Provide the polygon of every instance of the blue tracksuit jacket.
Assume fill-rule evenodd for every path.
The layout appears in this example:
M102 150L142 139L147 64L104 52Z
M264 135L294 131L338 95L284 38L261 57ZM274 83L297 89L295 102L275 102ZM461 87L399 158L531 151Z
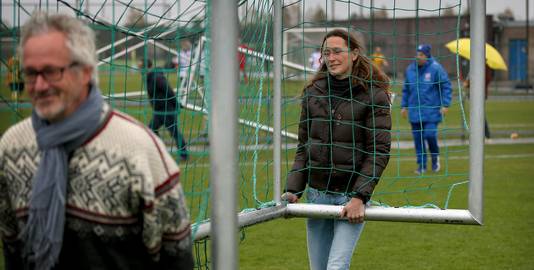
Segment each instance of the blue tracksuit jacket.
M419 67L415 61L409 65L405 73L405 80L402 92L402 97L401 108L408 108L409 121L413 123L426 122L442 122L442 116L440 111L441 107L449 107L451 102L452 94L451 84L447 74L441 65L431 57L423 66Z

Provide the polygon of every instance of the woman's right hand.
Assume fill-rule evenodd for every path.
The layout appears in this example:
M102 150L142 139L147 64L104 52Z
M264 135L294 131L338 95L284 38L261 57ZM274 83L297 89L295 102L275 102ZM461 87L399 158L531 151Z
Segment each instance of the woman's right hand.
M287 193L282 194L281 199L283 201L287 201L289 203L294 203L298 202L298 196L290 192L285 192Z

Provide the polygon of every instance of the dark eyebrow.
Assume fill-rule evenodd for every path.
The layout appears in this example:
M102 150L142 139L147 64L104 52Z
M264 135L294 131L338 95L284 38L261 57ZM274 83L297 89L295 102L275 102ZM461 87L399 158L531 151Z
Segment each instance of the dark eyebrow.
M30 67L26 68L26 67L21 69L21 70L30 71L35 71L39 72L47 70L59 70L67 68L68 67L59 66L47 65L40 69L38 69ZM73 66L78 64L74 62L68 66Z

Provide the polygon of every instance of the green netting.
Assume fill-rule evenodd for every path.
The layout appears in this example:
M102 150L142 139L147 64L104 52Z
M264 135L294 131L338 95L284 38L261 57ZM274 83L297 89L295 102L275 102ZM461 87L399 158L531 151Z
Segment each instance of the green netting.
M461 16L462 1L447 6L441 1L391 1L385 6L371 6L372 1L295 1L283 1L283 104L282 113L283 145L282 176L284 180L292 165L296 148L302 89L315 74L310 65L310 56L315 49L320 47L322 38L329 29L342 28L355 34L366 47L364 53L370 58L374 47L381 46L383 54L374 58L382 58L390 64L384 69L391 78L392 106L392 147L389 164L372 198L374 205L404 207L466 208L466 188L468 181L468 146L461 141L465 138L466 122L460 85L460 58L446 49L444 44L461 36L466 17ZM176 113L179 117L177 124L183 134L190 152L189 160L184 162L180 160L176 145L169 133L162 128L159 133L182 168L182 180L193 222L198 225L209 220L210 210L210 182L209 144L207 137L207 125L209 118L210 93L219 89L209 81L210 73L218 71L209 69L211 44L209 38L210 27L214 22L209 21L210 1L115 1L40 1L34 4L16 1L2 2L1 32L0 125L0 133L30 113L31 107L25 93L13 98L6 85L7 61L16 51L20 27L31 13L36 9L74 14L89 23L97 33L99 53L99 86L111 105L148 124L153 113L147 99L146 86L143 79L146 74L146 60L141 68L137 68L138 60L151 59L175 89L182 106ZM239 96L239 208L244 212L273 205L272 114L273 0L241 0L236 2L239 9L240 47L228 52L245 61L240 77ZM400 99L405 67L414 60L416 46L421 43L431 43L433 55L448 71L454 90L450 110L439 127L442 169L437 173L414 174L415 158L410 125L400 114ZM195 249L196 264L199 269L209 268L209 240L196 242Z

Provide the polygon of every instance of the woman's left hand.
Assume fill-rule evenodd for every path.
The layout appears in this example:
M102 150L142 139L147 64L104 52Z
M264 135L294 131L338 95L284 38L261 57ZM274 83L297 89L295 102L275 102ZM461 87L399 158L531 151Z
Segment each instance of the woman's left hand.
M341 212L341 218L346 217L350 223L361 223L364 221L365 209L365 205L361 199L359 198L352 198L343 208Z

